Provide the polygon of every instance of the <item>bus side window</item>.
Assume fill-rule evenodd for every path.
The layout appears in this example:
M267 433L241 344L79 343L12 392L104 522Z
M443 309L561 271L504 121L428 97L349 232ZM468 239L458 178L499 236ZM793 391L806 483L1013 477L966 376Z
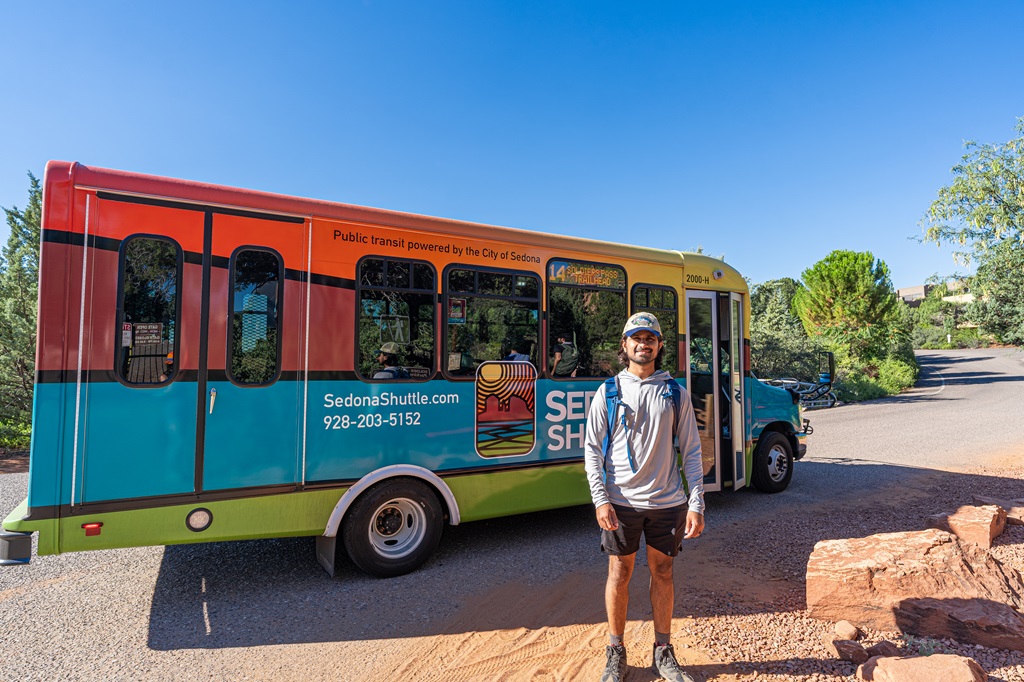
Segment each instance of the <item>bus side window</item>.
M357 267L357 294L359 302L358 338L356 366L358 373L363 379L383 381L429 380L434 374L436 365L435 358L436 274L432 264L425 262L391 258L371 257L362 259Z
M631 314L643 311L653 313L658 319L661 326L665 348L662 363L662 369L674 375L680 371L678 360L678 308L676 291L668 287L644 284L638 284L633 287Z
M614 376L619 370L618 354L623 325L627 318L626 273L620 266L557 259L548 262L548 368L551 378L562 379ZM559 342L560 335L565 342Z
M182 268L182 254L179 245L171 239L160 237L140 236L126 238L122 245L119 270L120 302L120 314L116 327L118 355L117 375L124 383L134 386L159 385L171 382L175 375L174 354L176 332L180 315L180 303L178 292Z
M283 261L277 252L263 248L245 247L235 251L231 264L232 291L229 306L231 329L228 340L229 376L234 383L245 385L268 385L278 377L281 340L279 324L283 302Z
M540 279L532 273L472 268L465 266L448 268L445 275L446 327L446 359L444 366L446 374L454 378L472 378L481 362L508 358L514 348L516 355L526 355L536 367L540 358L537 344L540 313Z

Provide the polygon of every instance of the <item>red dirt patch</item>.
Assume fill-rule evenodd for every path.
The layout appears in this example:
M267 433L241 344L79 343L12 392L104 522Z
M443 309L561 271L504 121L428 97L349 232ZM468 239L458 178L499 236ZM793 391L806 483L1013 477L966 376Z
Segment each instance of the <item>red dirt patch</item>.
M23 473L28 471L29 459L29 453L27 450L9 451L0 449L0 474L17 473Z

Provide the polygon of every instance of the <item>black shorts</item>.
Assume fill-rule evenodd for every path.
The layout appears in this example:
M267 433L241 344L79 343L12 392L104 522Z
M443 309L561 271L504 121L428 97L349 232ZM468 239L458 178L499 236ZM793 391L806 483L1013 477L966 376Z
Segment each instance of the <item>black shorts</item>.
M612 504L620 526L614 531L602 530L601 541L602 552L612 555L627 556L639 551L641 534L643 534L646 544L669 556L676 556L680 551L684 534L688 504L683 504L675 507L655 509L637 509Z

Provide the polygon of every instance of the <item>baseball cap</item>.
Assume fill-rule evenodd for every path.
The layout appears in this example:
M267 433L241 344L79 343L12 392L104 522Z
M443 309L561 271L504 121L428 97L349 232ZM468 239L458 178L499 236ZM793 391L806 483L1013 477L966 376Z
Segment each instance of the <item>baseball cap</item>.
M648 312L640 312L632 315L627 321L622 332L624 336L631 336L640 331L648 331L654 334L660 338L662 336L661 332L660 323L654 315Z
M400 349L397 343L393 342L387 342L383 344L377 354L390 354L395 355L399 353Z

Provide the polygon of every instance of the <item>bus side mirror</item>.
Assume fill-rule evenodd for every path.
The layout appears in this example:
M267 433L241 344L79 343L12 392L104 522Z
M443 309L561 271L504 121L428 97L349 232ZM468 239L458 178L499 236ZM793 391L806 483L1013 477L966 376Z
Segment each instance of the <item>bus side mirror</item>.
M832 384L835 374L835 367L834 352L823 351L819 359L819 371L818 384Z

